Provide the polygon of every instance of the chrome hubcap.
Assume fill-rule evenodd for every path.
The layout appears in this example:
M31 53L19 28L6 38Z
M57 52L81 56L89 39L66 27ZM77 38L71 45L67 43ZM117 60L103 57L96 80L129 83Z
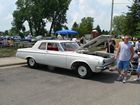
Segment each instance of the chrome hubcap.
M85 76L87 74L87 70L86 67L82 66L81 65L78 69L78 74L79 72L80 76Z
M35 60L33 59L29 59L29 64L32 66L34 66L35 62Z

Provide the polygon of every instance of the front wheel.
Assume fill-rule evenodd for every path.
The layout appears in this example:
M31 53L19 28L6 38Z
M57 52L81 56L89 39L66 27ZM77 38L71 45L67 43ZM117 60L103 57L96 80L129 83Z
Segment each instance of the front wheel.
M36 68L37 66L37 65L36 61L32 58L28 58L27 61L28 66L31 68Z
M77 72L79 77L84 79L87 78L91 77L92 73L92 72L89 66L85 64L79 64L81 65L77 66Z

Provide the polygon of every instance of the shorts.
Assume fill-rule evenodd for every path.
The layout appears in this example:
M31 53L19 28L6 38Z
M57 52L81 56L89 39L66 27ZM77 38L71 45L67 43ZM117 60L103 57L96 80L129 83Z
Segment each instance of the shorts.
M140 73L140 66L139 64L136 71L139 73Z
M118 60L117 64L117 68L120 70L128 71L129 70L129 66L130 62L128 61L122 61Z

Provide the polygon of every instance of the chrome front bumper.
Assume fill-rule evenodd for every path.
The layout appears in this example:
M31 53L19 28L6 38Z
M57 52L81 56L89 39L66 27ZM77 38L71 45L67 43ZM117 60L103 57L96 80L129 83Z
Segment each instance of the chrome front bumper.
M105 70L108 69L109 69L110 66L108 65L106 66L98 66L94 69L97 69L95 70L100 72Z

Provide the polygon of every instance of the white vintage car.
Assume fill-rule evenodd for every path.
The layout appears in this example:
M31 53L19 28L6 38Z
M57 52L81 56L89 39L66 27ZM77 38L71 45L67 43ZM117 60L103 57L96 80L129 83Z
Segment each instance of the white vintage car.
M69 69L74 70L76 70L79 76L79 77L84 78L90 77L93 71L94 72L101 72L108 68L113 62L114 60L114 55L109 53L107 53L104 51L100 51L98 50L104 48L104 42L111 36L107 35L102 35L90 41L86 44L82 46L79 46L76 42L65 40L43 40L36 42L32 48L22 48L17 50L16 56L20 58L27 59L27 63L29 67L33 68L40 64L57 67Z

